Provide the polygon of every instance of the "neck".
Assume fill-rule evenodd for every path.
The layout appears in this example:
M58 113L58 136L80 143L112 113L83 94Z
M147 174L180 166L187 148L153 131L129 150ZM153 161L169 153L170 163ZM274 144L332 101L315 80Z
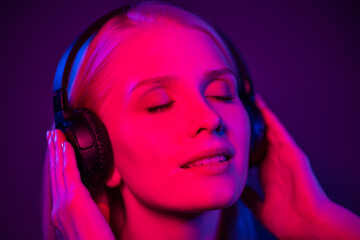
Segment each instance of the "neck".
M184 240L192 239L207 240L214 240L218 238L221 215L221 210L214 210L193 214L176 214L150 208L145 206L135 198L129 190L125 187L122 192L126 211L125 221L121 231L120 239L143 240L144 239L156 239L161 240L165 239Z

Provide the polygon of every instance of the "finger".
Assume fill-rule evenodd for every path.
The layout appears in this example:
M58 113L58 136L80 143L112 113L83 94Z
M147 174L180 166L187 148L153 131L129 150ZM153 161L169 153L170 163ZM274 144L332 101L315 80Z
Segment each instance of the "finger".
M55 240L63 240L64 238L60 231L58 231L60 230L56 228L56 231L55 235L56 233Z
M55 169L55 156L54 137L54 132L55 131L51 130L48 135L48 142L49 156L48 160L49 160L48 164L49 164L50 177L50 181L51 191L52 195L53 203L56 202L57 196L56 186Z
M61 146L65 139L65 138L61 131L56 129L55 130L54 142L55 148L55 174L56 190L59 197L64 196L65 192L64 180L62 171L63 167L63 161L62 146Z
M261 98L260 94L256 93L255 96L255 102L257 106L259 109L267 107L266 106L266 104L262 97Z
M58 129L55 129L54 131L56 134L57 140L61 143L65 141L66 141L66 137L62 131Z
M257 94L255 96L255 100L256 104L262 113L263 116L267 127L267 136L271 141L270 142L279 144L280 146L286 144L292 144L296 145L296 143L284 126L277 117L267 106L265 102L260 96L261 95Z
M259 195L251 188L247 186L246 185L241 196L241 198L246 205L253 213L253 214L259 218L260 218L262 206L263 206L263 202Z
M81 179L79 171L77 165L75 152L72 146L69 142L65 141L63 144L63 156L64 160L63 175L65 187L68 190L70 186L75 183L81 183Z

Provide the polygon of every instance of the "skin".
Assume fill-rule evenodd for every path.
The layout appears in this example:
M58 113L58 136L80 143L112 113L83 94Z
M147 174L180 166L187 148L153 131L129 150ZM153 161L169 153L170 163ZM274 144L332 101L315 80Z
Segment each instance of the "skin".
M204 234L198 231L205 228L204 219L213 219L211 224L215 230L220 216L220 211L203 212L230 206L239 198L245 183L247 175L250 138L250 122L245 109L236 93L237 85L235 76L230 72L231 66L215 42L205 33L190 28L176 27L155 27L148 31L141 32L140 35L121 46L111 59L118 67L111 72L113 78L118 80L102 105L98 114L108 130L114 151L116 168L124 183L120 189L123 197L128 218L125 233L129 238L140 239L137 229L138 221L147 219L150 226L141 232L146 236L162 229L162 234L165 239L188 239L189 235L197 239L204 239ZM206 150L221 148L228 148L234 154L228 170L219 174L204 174L179 167L189 159ZM160 76L171 76L172 80L166 79L160 83L151 83L133 88L142 80ZM173 213L192 213L192 224L184 224L184 219L175 218ZM159 110L153 113L149 112L149 108L166 104L174 102L170 107ZM229 69L216 76L206 76L210 73L221 69ZM173 220L168 233L164 233L164 223ZM159 223L156 227L150 224L155 222ZM231 100L221 99L229 96ZM161 239L160 235L155 238Z
M205 73L215 69L232 68L230 64L220 49L209 36L197 30L181 27L160 27L141 32L137 37L124 43L112 56L113 66L108 71L116 81L104 102L96 111L108 130L115 157L115 170L106 185L119 188L124 199L125 212L109 212L109 205L105 194L93 200L81 181L76 166L75 152L59 130L48 132L50 178L53 202L52 219L54 224L65 239L116 239L108 223L110 214L125 216L125 225L112 226L118 239L216 239L222 209L235 203L243 192L242 198L262 224L279 239L357 239L360 235L359 231L360 221L356 215L329 200L314 176L307 157L288 133L285 128L258 95L255 101L264 117L268 130L269 152L259 168L260 179L265 196L262 200L251 189L244 188L247 175L250 134L250 123L243 105L234 93L236 82L234 76L228 73L208 79ZM234 152L230 169L217 174L205 174L180 168L183 162L205 149L212 148L222 145ZM143 85L133 90L140 80L166 75L175 76L176 81L168 80L157 84ZM173 102L172 106L152 113L149 109ZM223 97L231 95L232 101L224 101Z

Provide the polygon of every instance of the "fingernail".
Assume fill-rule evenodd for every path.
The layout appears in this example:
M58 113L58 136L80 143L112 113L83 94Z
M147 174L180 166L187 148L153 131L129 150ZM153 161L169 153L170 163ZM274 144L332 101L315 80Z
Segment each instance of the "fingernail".
M50 131L47 131L47 137L48 145L50 145L52 141L52 137L53 133L52 135L52 130L48 130Z
M65 146L64 142L61 144L63 152L65 152Z

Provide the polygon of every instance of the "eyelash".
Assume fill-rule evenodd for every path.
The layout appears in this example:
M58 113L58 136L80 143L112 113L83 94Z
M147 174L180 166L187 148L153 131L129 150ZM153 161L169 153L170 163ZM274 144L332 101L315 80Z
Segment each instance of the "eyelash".
M170 108L174 102L175 101L171 101L171 102L161 105L151 107L147 108L147 112L152 114L156 113L161 112ZM228 102L230 102L234 100L234 98L230 96L206 96L215 99L219 101Z
M147 108L148 113L154 114L155 113L161 112L170 108L174 102L175 101L170 101L170 102L165 104L151 107Z
M234 99L234 97L230 96L207 96L208 98L212 98L217 100L219 101L228 102L232 102Z

